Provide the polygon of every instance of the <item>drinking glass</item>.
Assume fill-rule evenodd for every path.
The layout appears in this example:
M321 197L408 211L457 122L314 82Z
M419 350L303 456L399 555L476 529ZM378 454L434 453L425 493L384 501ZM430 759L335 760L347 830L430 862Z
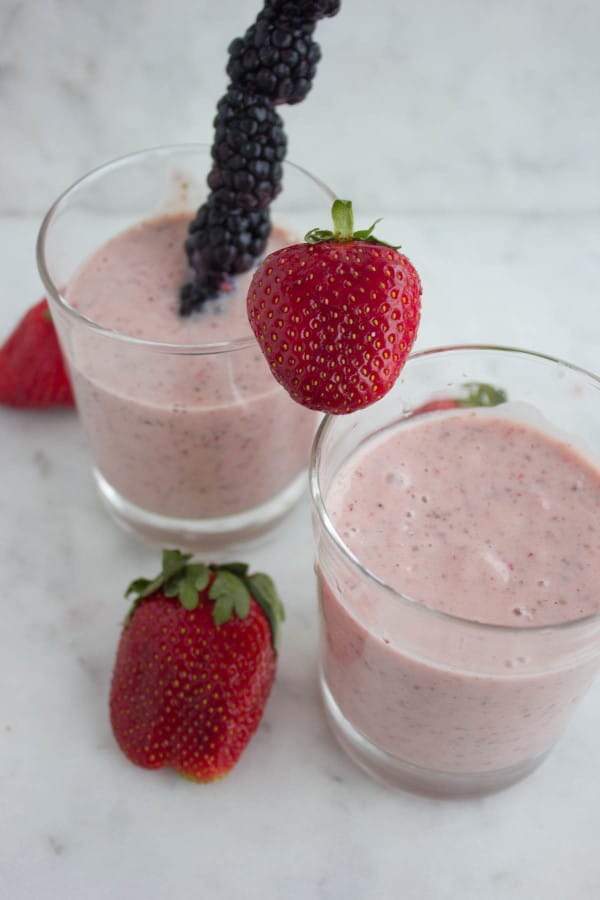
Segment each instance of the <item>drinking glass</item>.
M514 627L451 614L425 604L387 583L350 549L336 527L331 502L341 467L347 472L367 441L414 423L416 415L447 416L456 413L433 410L464 394L465 384L486 383L504 389L509 401L492 410L472 410L472 415L506 417L531 425L568 445L600 473L600 378L573 365L543 355L509 348L469 346L438 349L411 355L395 387L380 401L357 414L323 419L312 450L310 477L320 613L320 680L326 715L338 742L363 769L387 784L435 796L461 796L483 794L503 788L531 772L554 746L600 666L600 613L579 617L574 591L557 624L543 626L515 617ZM359 499L347 498L354 508L346 514L345 527L363 528L393 556L374 514L367 522ZM384 501L389 506L396 503L392 484ZM600 609L600 579L591 609ZM446 597L458 588L444 581ZM464 539L475 547L476 534ZM397 517L405 515L398 500Z
M205 344L168 343L143 339L113 330L87 317L68 301L68 286L98 249L121 232L155 217L187 214L190 220L205 197L204 179L211 166L210 147L202 145L180 145L145 150L108 163L80 179L54 202L40 229L37 251L39 269L48 294L50 307L73 384L77 408L93 461L93 471L100 494L116 521L162 544L199 548L252 538L274 526L305 490L307 459L317 423L316 414L294 403L274 379L249 327L227 340ZM284 163L283 191L272 207L273 221L293 242L328 211L334 196L322 183L293 163ZM128 279L124 277L122 291L126 302Z

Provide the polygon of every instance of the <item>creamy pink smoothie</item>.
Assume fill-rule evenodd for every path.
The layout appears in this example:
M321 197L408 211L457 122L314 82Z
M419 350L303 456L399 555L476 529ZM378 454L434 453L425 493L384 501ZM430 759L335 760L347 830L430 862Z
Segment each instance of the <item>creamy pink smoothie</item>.
M187 318L177 313L178 291L189 275L183 247L190 215L175 215L147 221L120 234L100 248L69 283L65 297L82 315L119 334L148 341L181 345L181 353L106 336L92 329L73 329L70 337L72 374L81 420L98 469L107 482L128 501L154 513L181 518L206 518L227 516L253 508L281 493L305 468L316 421L315 414L295 404L274 380L254 340L246 316L246 294L252 272L239 276L233 288ZM191 345L248 339L242 347L221 352L188 352ZM289 243L284 233L274 229L267 252Z
M539 631L534 626L560 626L600 611L600 472L574 449L524 422L478 412L426 416L386 430L364 443L340 468L325 499L327 511L343 542L370 573L416 603L404 603L351 566L320 568L320 597L323 620L322 666L325 683L343 715L368 740L395 757L429 770L468 774L503 769L541 756L559 735L576 702L588 687L599 664L600 646L577 645L578 655L565 651L565 628ZM451 621L435 612L490 625L511 627L489 628Z

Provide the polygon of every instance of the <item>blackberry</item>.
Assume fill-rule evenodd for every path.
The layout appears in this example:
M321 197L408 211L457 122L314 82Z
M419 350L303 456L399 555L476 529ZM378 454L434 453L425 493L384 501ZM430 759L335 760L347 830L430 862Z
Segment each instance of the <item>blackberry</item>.
M317 19L337 13L341 0L265 0L264 7L244 36L231 42L227 70L231 83L217 106L211 168L206 181L211 192L190 225L185 248L193 274L192 280L182 288L180 295L180 313L187 315L218 294L229 277L247 270L264 251L271 228L269 206L281 190L283 166L287 145L282 120L274 108L276 104L301 102L310 90L320 56L319 46L312 39Z
M280 16L287 16L291 18L301 18L307 21L316 21L321 18L328 17L336 15L340 8L341 0L265 0L264 7L267 11L273 10Z
M215 137L212 152L213 164L207 180L213 198L225 206L246 211L266 208L281 190L282 162L285 157L287 141L283 129L283 122L268 99L255 94L245 92L236 87L230 87L219 103L215 120Z
M230 59L226 72L236 85L269 98L275 104L287 103L294 104L303 100L310 90L320 56L320 48L311 38L316 23L288 18L274 18L269 14L262 13L255 24L249 29L244 37L235 39L229 47Z
M249 212L232 214L230 207L221 204L213 197L203 206L199 225L197 216L186 242L186 248L195 269L200 264L210 272L233 275L247 270L252 264L253 260L263 252L270 232L270 215L267 209Z

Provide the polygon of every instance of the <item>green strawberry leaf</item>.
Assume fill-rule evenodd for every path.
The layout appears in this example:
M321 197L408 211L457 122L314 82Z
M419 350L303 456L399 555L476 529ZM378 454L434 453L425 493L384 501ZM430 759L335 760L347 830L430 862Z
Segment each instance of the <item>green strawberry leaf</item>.
M247 587L239 577L228 569L220 566L209 590L209 598L217 601L215 608L215 622L218 609L224 609L217 604L222 598L226 598L229 605L229 617L235 608L236 615L242 620L248 616L250 608L250 596Z
M265 573L259 572L251 575L253 586L260 591L262 597L276 610L279 617L283 621L285 617L285 613L283 605L280 599L273 581L270 576Z
M378 218L369 228L355 231L353 210L351 201L338 199L333 202L331 211L334 227L334 231L314 228L307 232L304 239L307 243L314 244L325 242L346 242L354 240L359 240L384 246L397 250L401 245L394 245L376 238L373 233L375 226L382 220Z
M174 575L183 571L189 559L191 559L191 554L183 554L177 550L164 549L162 553L162 572L165 582Z
M285 611L272 579L267 574L259 572L245 578L246 584L267 618L271 631L274 650L278 654L280 647L280 623L285 619Z
M223 594L216 600L213 612L213 617L215 624L219 626L224 624L231 619L233 608L233 598L228 594Z
M203 591L208 585L210 578L210 569L206 564L201 563L187 565L187 570L188 574L194 581L194 585L197 591Z
M125 619L125 627L129 624L135 611L143 600L162 588L166 596L173 597L179 595L181 578L185 578L186 562L191 558L191 554L183 554L177 550L164 549L162 553L162 570L154 579L138 578L131 582L125 593L126 597L133 593L137 595Z
M163 592L165 596L170 598L175 597L179 595L182 579L177 577L172 579L163 586Z
M367 229L354 232L354 237L358 239L368 241L372 239L372 234L376 225L383 220L379 218Z
M168 582L176 575L183 573L187 562L192 556L189 554L182 554L177 550L163 550L162 557L162 569L161 573L151 580L144 578L138 578L131 582L126 591L124 596L128 596L133 593L138 595L138 600L148 596L153 593Z
M234 604L236 615L243 620L248 617L250 610L250 604L251 598L250 593L244 585L244 591L237 594L234 600Z
M229 563L220 564L219 568L226 571L230 572L239 577L242 578L247 574L249 568L248 564L241 562L233 562Z
M180 580L179 597L182 604L186 610L190 611L196 608L199 603L199 596L197 588L195 587L194 580L188 577Z
M162 574L151 580L143 578L139 578L133 581L128 587L125 593L125 597L133 593L137 594L139 599L146 597L155 592L163 583L163 579Z
M323 230L315 228L305 234L304 240L308 243L319 243L334 240L334 233L330 230Z

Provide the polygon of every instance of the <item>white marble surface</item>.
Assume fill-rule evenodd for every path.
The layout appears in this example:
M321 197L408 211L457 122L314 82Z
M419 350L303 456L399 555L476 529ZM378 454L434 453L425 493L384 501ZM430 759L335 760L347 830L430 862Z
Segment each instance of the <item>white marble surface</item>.
M289 138L289 155L331 182L341 196L350 195L363 207L371 201L377 211L486 209L557 210L600 209L600 55L598 51L600 4L595 0L505 0L500 4L470 0L426 0L405 4L394 0L344 0L338 17L319 23L317 37L324 51L314 89L302 105L281 108ZM260 0L42 0L0 0L0 119L2 123L0 212L42 211L69 182L92 167L133 148L190 141L209 141L215 105L225 86L226 49L231 39L244 32L260 8Z
M70 412L28 413L0 409L0 568L3 600L0 621L0 893L1 900L167 900L197 897L209 900L397 900L596 900L600 895L599 831L600 682L588 694L554 753L531 778L497 796L464 802L441 802L389 791L370 781L340 753L328 732L319 705L315 671L317 618L308 505L306 498L276 535L247 554L253 565L273 572L289 610L277 680L261 726L235 771L214 786L195 786L169 773L145 772L127 763L112 739L107 710L110 673L125 602L121 592L132 577L156 569L157 551L116 529L98 504L75 414ZM425 287L424 316L419 346L466 341L495 341L537 348L598 369L600 257L597 240L600 216L396 215L385 221L388 236L397 235L421 270ZM41 292L32 260L36 218L0 218L1 273L0 336Z

